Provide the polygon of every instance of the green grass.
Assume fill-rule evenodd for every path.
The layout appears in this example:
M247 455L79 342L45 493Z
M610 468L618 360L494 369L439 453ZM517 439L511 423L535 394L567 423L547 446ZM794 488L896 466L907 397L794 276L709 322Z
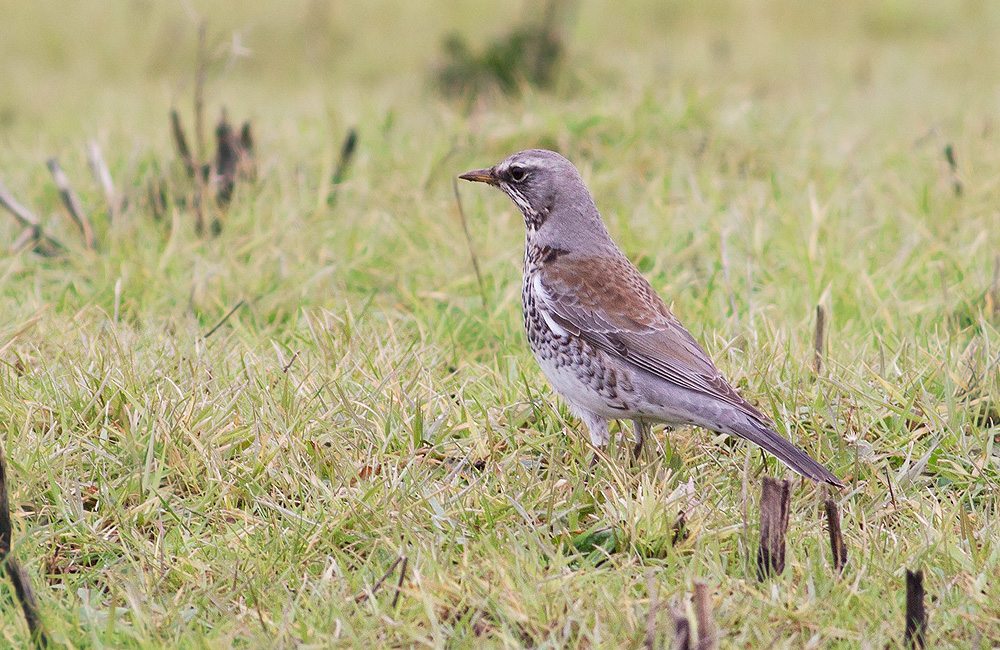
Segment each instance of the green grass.
M16 552L34 578L46 625L57 645L76 648L437 647L640 647L646 636L651 571L661 605L656 623L662 641L672 632L671 606L689 610L694 580L708 583L723 647L883 648L902 633L905 568L924 569L933 648L1000 645L999 426L980 417L983 404L1000 411L1000 317L987 300L1000 241L999 9L991 2L809 4L764 0L745 3L649 2L632 12L583 1L571 13L567 60L554 90L461 105L437 97L432 82L445 34L457 29L480 49L523 9L495 3L294 4L289 8L201 2L215 44L239 35L253 55L211 68L207 115L253 116L260 152L260 181L239 191L220 237L199 240L183 207L155 223L143 201L153 164L179 177L166 115L173 102L189 117L195 28L181 6L137 2L106 10L35 2L10 6L0 26L0 178L72 251L58 260L23 254L0 256L0 427L11 470ZM851 559L842 578L833 576L818 487L794 483L787 570L765 585L755 579L757 477L785 471L750 447L699 430L655 431L655 450L632 469L619 448L592 471L580 427L549 389L526 348L519 315L521 217L503 195L475 185L460 188L485 282L480 294L451 191L455 175L532 145L556 147L578 164L614 236L739 388L850 485L837 497ZM99 224L101 251L85 252L48 179L44 160L56 154ZM88 138L98 138L130 208L109 228L83 154ZM325 207L325 188L345 130L358 126L359 152L332 210ZM25 647L27 631L6 581L0 587L0 646ZM817 303L829 314L822 376L812 375L813 318ZM372 588L401 554L409 564L395 608L396 572ZM956 197L943 149L953 144L964 193ZM2 248L20 234L11 219L0 214ZM680 510L688 520L689 538L671 543ZM204 336L240 299L247 302L215 334Z

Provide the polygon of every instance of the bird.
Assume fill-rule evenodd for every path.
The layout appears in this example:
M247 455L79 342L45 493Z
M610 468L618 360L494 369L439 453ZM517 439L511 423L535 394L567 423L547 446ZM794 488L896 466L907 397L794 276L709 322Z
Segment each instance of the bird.
M632 420L634 435L633 458L638 458L651 425L696 426L746 439L775 456L795 472L814 481L844 487L838 476L773 430L773 423L733 388L703 348L674 315L645 278L613 241L591 195L575 165L559 153L543 149L530 149L511 154L492 167L459 174L462 180L488 184L503 191L522 213L526 230L521 293L523 319L530 349L550 384L587 428L592 446L603 449L609 441L609 420Z

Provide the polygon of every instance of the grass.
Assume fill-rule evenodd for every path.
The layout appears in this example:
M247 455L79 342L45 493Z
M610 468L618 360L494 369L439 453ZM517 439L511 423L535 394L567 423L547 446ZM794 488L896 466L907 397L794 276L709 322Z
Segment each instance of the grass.
M982 417L1000 401L1000 318L988 297L1000 243L997 31L1000 13L992 3L849 3L826 7L762 0L744 3L644 3L634 14L583 2L572 11L565 65L553 91L483 99L468 110L434 95L443 36L458 30L477 48L501 34L512 8L489 2L453 7L406 3L240 7L224 2L198 4L217 42L240 40L253 54L210 69L209 118L225 103L233 116L253 115L262 168L257 185L239 189L220 237L199 239L186 209L155 223L141 203L151 166L175 167L166 114L173 102L188 110L196 28L182 6L136 3L102 11L21 2L0 25L8 83L0 85L0 172L6 185L73 249L60 259L4 254L0 262L0 425L10 467L16 553L32 574L53 641L71 648L388 647L640 647L647 635L649 571L663 604L654 622L661 641L673 630L669 605L688 610L695 579L708 583L723 647L883 647L902 635L904 569L924 569L933 648L1000 644L997 418ZM757 477L785 471L754 450L699 430L655 431L655 450L632 469L619 448L592 471L580 427L551 392L525 347L519 313L521 217L501 194L470 186L460 188L485 282L480 294L452 195L453 176L530 145L556 147L578 164L616 238L739 388L850 484L838 498L850 557L844 577L833 577L818 487L795 482L787 570L766 585L755 578ZM84 143L98 137L130 206L113 228L98 216L102 250L85 252L47 177L44 160L57 154L91 213L100 213L100 192L88 182ZM358 155L330 210L325 186L347 127L358 126ZM29 635L6 582L0 588L2 643L24 648ZM822 376L811 371L815 304L829 314ZM944 147L954 147L963 193L956 197ZM683 510L690 535L674 545L673 524ZM240 299L247 302L210 338L203 337ZM20 231L3 216L0 242L14 241ZM408 559L403 581L396 571L376 585L401 555Z

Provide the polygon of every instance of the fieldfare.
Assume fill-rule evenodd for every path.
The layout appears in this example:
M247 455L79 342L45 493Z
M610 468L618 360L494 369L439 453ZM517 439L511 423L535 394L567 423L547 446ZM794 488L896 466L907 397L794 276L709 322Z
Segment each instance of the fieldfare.
M559 153L534 148L511 155L489 169L471 171L461 175L462 179L494 185L508 195L523 214L526 230L522 291L522 311L530 348L550 383L587 427L592 444L602 448L609 440L608 420L631 419L634 425L635 455L639 454L650 424L694 425L753 441L800 474L815 481L844 486L835 475L773 430L767 417L740 396L717 369L708 355L674 316L648 282L614 243L576 167Z

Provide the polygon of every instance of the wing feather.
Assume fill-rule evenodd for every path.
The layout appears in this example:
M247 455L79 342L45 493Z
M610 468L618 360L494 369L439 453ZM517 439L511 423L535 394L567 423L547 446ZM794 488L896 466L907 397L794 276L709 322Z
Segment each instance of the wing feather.
M537 280L538 306L546 317L567 331L653 375L680 387L723 401L764 422L769 420L739 395L717 369L706 352L672 314L642 275L623 257L575 257L565 256L542 267Z

